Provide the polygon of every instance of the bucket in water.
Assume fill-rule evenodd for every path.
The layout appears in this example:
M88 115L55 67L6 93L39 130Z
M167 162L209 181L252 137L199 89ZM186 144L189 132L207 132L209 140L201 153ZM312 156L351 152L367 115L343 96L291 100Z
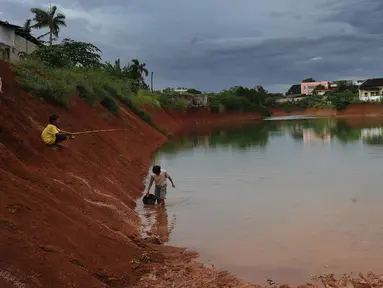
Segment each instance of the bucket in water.
M146 205L155 205L156 199L154 195L152 194L148 194L150 195L145 195L143 198L143 204Z

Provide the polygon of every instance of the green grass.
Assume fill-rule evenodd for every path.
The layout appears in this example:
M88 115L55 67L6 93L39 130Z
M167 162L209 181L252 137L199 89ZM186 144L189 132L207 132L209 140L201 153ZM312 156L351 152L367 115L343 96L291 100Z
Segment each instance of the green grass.
M163 108L172 108L176 109L185 110L186 108L186 104L183 98L179 95L161 94L162 95L158 95L158 100Z
M57 78L44 77L31 70L21 68L16 71L17 75L17 80L19 84L31 94L37 98L41 98L50 103L62 106L69 108L70 104L70 100L72 96L76 93L76 89L75 85L66 83L63 79Z
M102 99L100 103L101 105L116 115L118 114L120 108L119 105L114 98L109 95L110 94L105 91L102 91L102 93L99 93L102 95Z
M161 107L159 100L159 95L154 94L149 91L141 90L136 94L131 91L130 82L112 76L102 69L88 69L79 67L69 68L60 68L48 67L38 61L29 59L24 59L11 67L16 73L18 83L33 96L43 99L49 103L70 108L71 98L77 94L87 103L93 107L99 103L115 115L119 113L120 107L117 100L119 100L123 103L142 119L165 135L167 133L153 123L151 115L138 107L146 105L154 107Z

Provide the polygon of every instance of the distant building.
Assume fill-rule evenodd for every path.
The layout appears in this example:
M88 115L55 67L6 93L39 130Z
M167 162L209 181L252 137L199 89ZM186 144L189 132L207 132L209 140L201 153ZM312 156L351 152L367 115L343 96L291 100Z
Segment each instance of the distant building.
M341 83L348 85L360 86L360 85L364 83L363 82L367 81L364 79L362 80L338 80L331 83L331 87L336 87L340 85L338 84L343 84Z
M307 95L297 94L291 94L276 100L277 103L283 103L294 102L298 102L302 100L307 97Z
M165 88L167 89L163 89L159 91L163 93L166 92L175 92L181 94L187 93L188 89L186 88Z
M334 91L337 88L331 87L327 88L329 89L315 89L315 94L321 96L325 95L326 93Z
M330 88L335 89L338 87L338 83L337 82L333 82L331 83L330 84Z
M374 78L372 79L368 79L362 83L359 87L359 99L363 101L380 101L383 96L383 78Z
M9 23L4 21L0 21L0 60L11 61L15 61L19 60L22 53L26 53L28 54L34 51L41 43L35 38L33 36L22 33L22 27L15 25Z
M322 81L320 82L302 82L301 85L301 94L307 95L311 95L313 94L316 87L319 86L323 86L321 90L326 90L330 89L330 83L327 81Z
M188 89L186 88L174 88L173 91L181 94L186 93Z

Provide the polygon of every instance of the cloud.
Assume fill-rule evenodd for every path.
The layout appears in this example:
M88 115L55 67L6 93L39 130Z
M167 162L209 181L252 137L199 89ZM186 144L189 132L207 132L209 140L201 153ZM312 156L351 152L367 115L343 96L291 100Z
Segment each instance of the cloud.
M383 3L379 0L318 0L314 1L300 0L275 0L265 1L243 0L233 1L229 0L189 1L164 0L160 1L118 0L106 2L102 0L60 0L57 5L60 12L66 15L68 27L62 29L61 36L94 43L100 47L106 60L120 59L124 64L136 57L147 63L149 69L154 72L155 87L178 86L192 87L203 90L219 90L235 85L253 86L259 84L265 85L269 90L279 91L310 76L319 80L329 80L347 77L363 77L380 76L382 63L383 37L378 36L383 32ZM31 16L28 11L32 7L47 7L47 0L0 0L2 11L7 11L8 21L22 24L26 18Z
M383 34L383 28L382 30L383 20L382 16L383 10L383 2L379 0L368 0L362 1L350 0L348 7L337 7L330 16L323 19L326 21L341 22L346 23L351 26L355 28L360 33L364 33L376 35Z

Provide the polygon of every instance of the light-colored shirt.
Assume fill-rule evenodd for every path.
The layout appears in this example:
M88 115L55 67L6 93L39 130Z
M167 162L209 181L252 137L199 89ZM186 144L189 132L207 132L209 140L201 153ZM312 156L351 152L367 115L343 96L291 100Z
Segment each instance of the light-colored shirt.
M49 124L48 124L46 128L43 131L41 135L41 137L44 143L50 145L54 144L56 140L56 134L60 132L60 131L55 125Z
M166 170L161 169L161 171L159 175L152 173L152 177L154 180L156 186L163 186L167 185L167 178L168 174L167 174Z

